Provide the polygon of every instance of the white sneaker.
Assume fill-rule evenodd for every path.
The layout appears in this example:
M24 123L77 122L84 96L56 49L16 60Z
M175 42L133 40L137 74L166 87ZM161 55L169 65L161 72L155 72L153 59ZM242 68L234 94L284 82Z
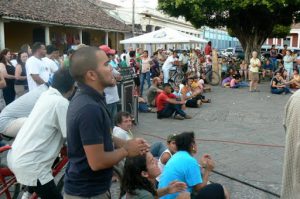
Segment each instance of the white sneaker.
M24 192L21 199L30 199L30 198L32 194L31 194L27 191L25 192Z

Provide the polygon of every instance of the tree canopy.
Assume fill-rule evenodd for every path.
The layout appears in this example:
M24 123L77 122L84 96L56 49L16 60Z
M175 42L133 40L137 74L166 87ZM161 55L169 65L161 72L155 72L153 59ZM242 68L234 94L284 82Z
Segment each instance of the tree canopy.
M260 51L261 46L269 36L281 38L286 36L289 32L292 23L300 21L300 0L158 0L159 4L159 9L163 11L171 16L176 17L183 16L186 20L191 22L197 29L204 25L214 28L221 27L226 27L231 35L237 37L245 51L246 55L251 53L254 50Z

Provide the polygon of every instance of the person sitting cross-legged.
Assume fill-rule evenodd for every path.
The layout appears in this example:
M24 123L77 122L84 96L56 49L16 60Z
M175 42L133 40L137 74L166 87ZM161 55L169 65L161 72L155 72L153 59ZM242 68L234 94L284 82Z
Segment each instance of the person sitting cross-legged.
M160 119L164 118L168 118L174 115L174 118L177 119L181 120L186 119L191 119L191 116L188 115L182 110L181 105L185 104L185 101L178 101L176 100L176 96L173 94L171 92L172 89L170 84L169 83L165 83L163 86L163 92L162 92L158 95L156 99L157 109L157 118Z
M275 73L275 76L272 81L271 88L271 93L274 94L280 94L284 93L286 94L291 93L291 91L283 81L283 79L279 71Z

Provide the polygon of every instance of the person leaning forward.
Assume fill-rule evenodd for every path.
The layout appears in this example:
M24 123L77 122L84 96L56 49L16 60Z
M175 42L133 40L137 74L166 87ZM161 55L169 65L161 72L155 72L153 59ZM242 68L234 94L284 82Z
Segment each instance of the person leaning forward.
M111 118L105 102L104 89L115 84L115 80L113 76L111 67L108 65L109 60L105 53L99 49L91 47L85 47L76 51L71 58L70 67L70 72L78 84L78 89L70 104L67 114L67 138L69 162L65 173L64 194L64 199L83 199L87 198L102 199L111 199L109 189L110 189L112 174L112 167L124 158L146 153L150 147L144 139L137 138L127 141L122 140L112 136L111 122ZM118 148L114 150L114 145Z

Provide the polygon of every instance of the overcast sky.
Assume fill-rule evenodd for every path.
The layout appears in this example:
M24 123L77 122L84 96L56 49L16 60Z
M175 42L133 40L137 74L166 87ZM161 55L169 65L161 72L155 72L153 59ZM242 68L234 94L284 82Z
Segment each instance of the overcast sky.
M157 0L135 0L135 6L137 7L141 7L148 6L146 7L156 8L157 4ZM124 7L132 7L132 4L133 0L101 0L103 1L114 4Z

